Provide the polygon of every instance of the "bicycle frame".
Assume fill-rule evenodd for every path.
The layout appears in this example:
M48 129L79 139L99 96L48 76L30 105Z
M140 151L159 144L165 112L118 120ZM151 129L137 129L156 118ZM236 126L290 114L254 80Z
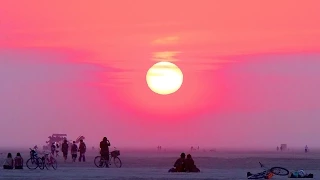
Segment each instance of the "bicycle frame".
M52 161L53 155L49 154L45 153L47 154L44 154L43 159L44 157L43 162L44 160L44 164L46 167L47 162L52 163ZM50 155L51 155L51 156L50 157Z
M265 171L269 171L270 173L270 168L268 168L265 166L260 162L259 163L261 168Z
M106 162L107 160L105 159L103 160L110 165L111 165L111 163L112 158L115 158L111 156L111 152L113 151L109 151L109 155L108 153L109 158L108 162ZM115 146L114 149L115 150L117 150ZM101 158L102 158L102 157L101 156Z
M101 160L99 161L102 161L107 164L111 165L111 160L113 157L112 158L111 153L109 153L108 157L109 155L109 160L105 159L101 157Z
M248 175L248 179L259 179L268 177L269 180L274 174L270 171L270 168L268 168L265 166L260 162L259 161L260 166L264 171L259 173L253 174L252 173L249 177Z

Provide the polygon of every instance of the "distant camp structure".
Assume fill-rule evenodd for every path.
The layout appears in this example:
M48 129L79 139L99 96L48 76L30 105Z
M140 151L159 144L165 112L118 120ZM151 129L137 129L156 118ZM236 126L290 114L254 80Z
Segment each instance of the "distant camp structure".
M72 144L72 141L67 139L67 134L53 134L47 138L49 138L49 140L45 142L47 143L47 144L43 146L43 150L46 151L46 150L50 150L51 148L52 143L56 143L59 144L60 148L64 140L68 140L69 146L70 148ZM80 140L84 140L85 138L84 136L80 136L74 141L77 143L81 142L80 141Z
M287 151L288 149L287 144L281 144L280 147L280 151Z
M196 147L198 148L196 148L192 146L191 146L190 150L193 151L194 151L198 150L199 152L200 148L199 146Z

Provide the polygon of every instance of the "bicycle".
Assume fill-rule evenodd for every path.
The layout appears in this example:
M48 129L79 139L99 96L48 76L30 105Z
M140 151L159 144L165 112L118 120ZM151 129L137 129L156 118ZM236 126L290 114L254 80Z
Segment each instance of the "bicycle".
M96 156L94 160L94 164L99 168L106 167L108 167L108 165L111 165L112 158L114 164L117 168L121 168L122 164L122 163L119 157L117 156L120 156L120 152L119 150L115 150L110 153L109 154L109 162L108 160L103 158L100 156Z
M52 154L46 153L45 154L42 158L43 162L43 170L45 166L48 171L50 167L51 166L55 171L57 168L57 162L55 158L54 158Z
M30 158L26 161L26 165L28 168L29 169L37 169L39 166L39 170L40 168L42 171L43 167L43 163L42 159L38 157L38 153L34 150L30 148L29 147L30 151ZM34 165L36 167L31 167Z
M274 167L270 168L270 169L266 167L260 162L259 161L260 167L264 169L264 171L259 173L253 174L251 172L247 172L247 178L250 179L269 179L274 175L283 176L287 176L289 174L289 170L285 169L287 168L279 167Z

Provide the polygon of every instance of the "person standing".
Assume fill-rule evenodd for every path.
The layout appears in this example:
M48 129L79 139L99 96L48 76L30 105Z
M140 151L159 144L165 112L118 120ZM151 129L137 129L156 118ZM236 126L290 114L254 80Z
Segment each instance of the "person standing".
M75 141L74 140L71 148L71 153L73 162L75 162L77 157L78 147Z
M102 141L100 143L100 151L101 157L109 162L109 149L110 143L109 141L105 136ZM107 167L109 167L108 164L107 162ZM102 163L101 164L102 166Z
M84 163L85 162L85 158L86 146L82 139L80 141L79 150L78 150L80 153L79 157L79 161L80 163L82 159Z
M59 143L56 142L56 157L60 156L59 155L59 147L60 149Z
M54 141L51 146L51 153L53 157L56 151L56 147L54 143Z
M65 163L67 159L69 146L67 140L65 139L63 143L62 142L62 146L61 149L63 154L64 160Z

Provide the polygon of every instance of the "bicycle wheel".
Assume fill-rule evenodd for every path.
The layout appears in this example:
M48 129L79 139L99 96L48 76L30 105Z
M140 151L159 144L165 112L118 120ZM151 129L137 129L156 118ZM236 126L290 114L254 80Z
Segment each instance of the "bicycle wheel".
M55 171L57 168L57 163L56 159L52 159L51 164L51 165Z
M94 165L95 163L96 167L101 168L105 166L106 165L105 161L100 157L102 156L96 156L94 160Z
M32 169L32 170L37 168L43 165L41 164L43 163L39 164L41 161L42 163L41 159L39 158L29 158L26 163L26 167L27 165L28 169Z
M276 175L283 176L287 176L289 174L289 170L285 169L287 168L279 167L273 167L270 169L270 173L271 172Z
M42 158L38 158L39 164L38 162L39 166L38 165L39 169L43 170L44 168L44 162Z
M45 161L44 166L45 166L48 171L51 167L55 170L57 169L57 163L56 158L55 160L52 156L51 159L52 157L51 161L49 158L45 159Z
M114 163L116 167L121 168L122 164L122 163L119 157L114 157L113 160L114 158Z

